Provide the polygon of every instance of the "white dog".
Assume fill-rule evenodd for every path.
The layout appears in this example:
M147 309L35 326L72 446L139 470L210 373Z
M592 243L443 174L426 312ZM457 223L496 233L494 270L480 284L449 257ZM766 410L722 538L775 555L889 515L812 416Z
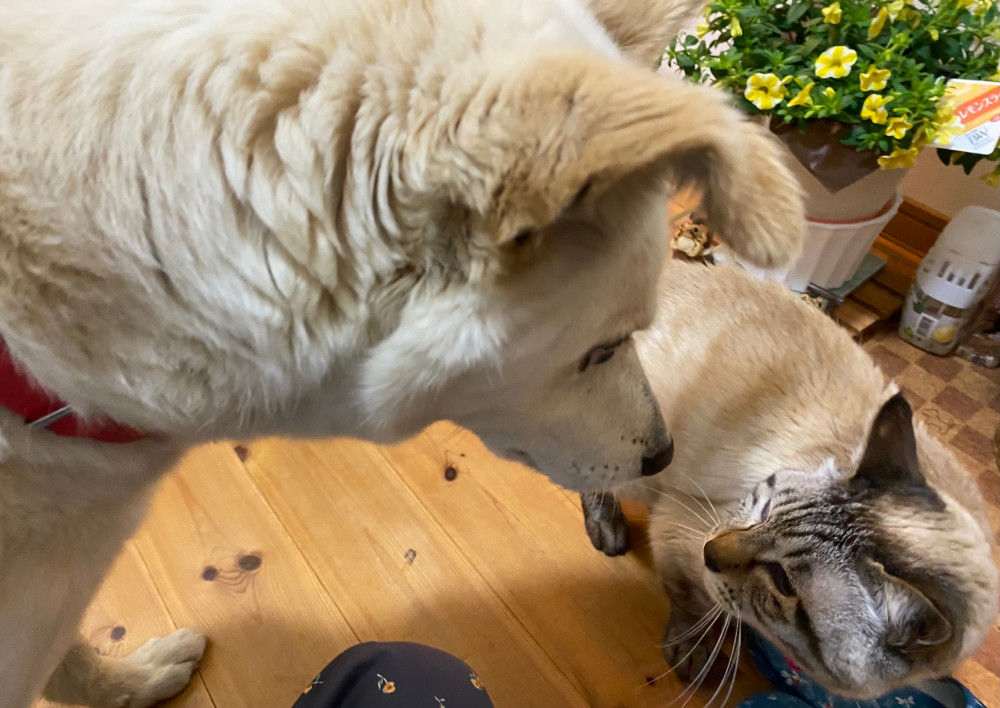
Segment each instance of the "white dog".
M187 447L209 439L281 434L399 440L442 418L474 430L495 453L532 465L569 489L597 489L655 472L668 463L672 446L629 336L650 323L666 238L665 180L696 180L705 188L709 216L738 252L761 264L780 262L795 250L803 222L798 190L763 131L745 121L714 91L668 82L647 69L671 34L700 2L689 0L476 0L0 0L0 364L8 360L0 409L0 707L23 708L39 693L67 702L140 708L182 690L200 659L205 639L189 629L152 642L127 659L105 659L74 641L76 623L121 545L139 524L150 488Z

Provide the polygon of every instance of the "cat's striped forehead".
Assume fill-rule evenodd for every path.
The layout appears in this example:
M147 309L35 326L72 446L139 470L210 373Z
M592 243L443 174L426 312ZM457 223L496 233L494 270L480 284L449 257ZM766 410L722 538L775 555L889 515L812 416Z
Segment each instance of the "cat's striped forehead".
M832 481L824 488L799 484L794 476L772 476L755 491L755 495L770 494L769 532L784 539L798 539L804 551L796 555L807 555L805 548L824 557L836 556L853 559L858 556L883 557L889 547L899 546L899 533L889 533L886 524L900 516L906 516L917 526L935 527L949 523L944 502L934 490L924 483L889 490L872 486L854 477ZM888 508L899 512L886 514Z

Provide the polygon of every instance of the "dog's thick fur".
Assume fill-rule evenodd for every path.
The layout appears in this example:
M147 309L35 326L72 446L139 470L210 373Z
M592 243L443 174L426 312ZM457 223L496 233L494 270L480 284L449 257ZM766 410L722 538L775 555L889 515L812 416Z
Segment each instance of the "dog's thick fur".
M569 488L592 489L631 479L671 444L628 334L649 324L665 241L665 180L696 180L705 188L709 216L740 254L766 265L793 253L803 224L799 194L771 142L712 91L668 82L647 68L697 0L503 0L12 0L0 0L0 335L27 372L83 415L108 418L153 433L138 444L106 445L30 429L13 413L0 409L0 707L23 708L43 689L56 700L100 706L147 706L182 689L200 658L205 639L187 629L153 642L125 660L104 660L73 641L75 625L117 551L141 520L150 487L188 446L213 438L281 434L399 441L437 419L451 419L477 432L496 453L529 463Z

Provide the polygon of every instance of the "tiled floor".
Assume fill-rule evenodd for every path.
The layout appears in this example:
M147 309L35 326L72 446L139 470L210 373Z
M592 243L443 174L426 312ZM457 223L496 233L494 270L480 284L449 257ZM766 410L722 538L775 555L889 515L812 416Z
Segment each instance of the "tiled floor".
M993 439L1000 421L1000 369L988 369L955 357L939 357L922 351L899 339L890 328L874 336L864 345L887 374L897 380L914 409L932 431L953 448L964 464L975 473L991 506L992 522L996 523L1000 517L1000 478L995 457Z

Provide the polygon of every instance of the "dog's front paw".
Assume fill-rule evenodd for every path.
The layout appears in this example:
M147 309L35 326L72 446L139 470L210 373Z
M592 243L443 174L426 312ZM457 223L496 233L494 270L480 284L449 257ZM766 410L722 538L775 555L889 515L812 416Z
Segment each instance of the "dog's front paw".
M681 613L672 612L662 646L662 653L665 660L677 677L686 682L690 682L704 676L708 669L720 652L725 623L721 617L716 616L715 621L691 621L690 617Z
M581 495L586 531L594 547L609 556L623 555L628 550L628 525L618 501L611 492L588 492Z
M146 708L180 693L187 686L200 663L208 641L205 636L191 629L180 629L164 637L151 639L123 660L128 663L130 677L128 691L120 696L116 705L131 708Z
M806 229L805 212L801 186L786 164L786 153L779 142L766 130L753 122L744 122L739 124L745 157L743 171L735 177L732 192L711 195L714 201L710 208L718 215L719 234L736 253L747 261L762 268L775 268L789 263L798 256Z

